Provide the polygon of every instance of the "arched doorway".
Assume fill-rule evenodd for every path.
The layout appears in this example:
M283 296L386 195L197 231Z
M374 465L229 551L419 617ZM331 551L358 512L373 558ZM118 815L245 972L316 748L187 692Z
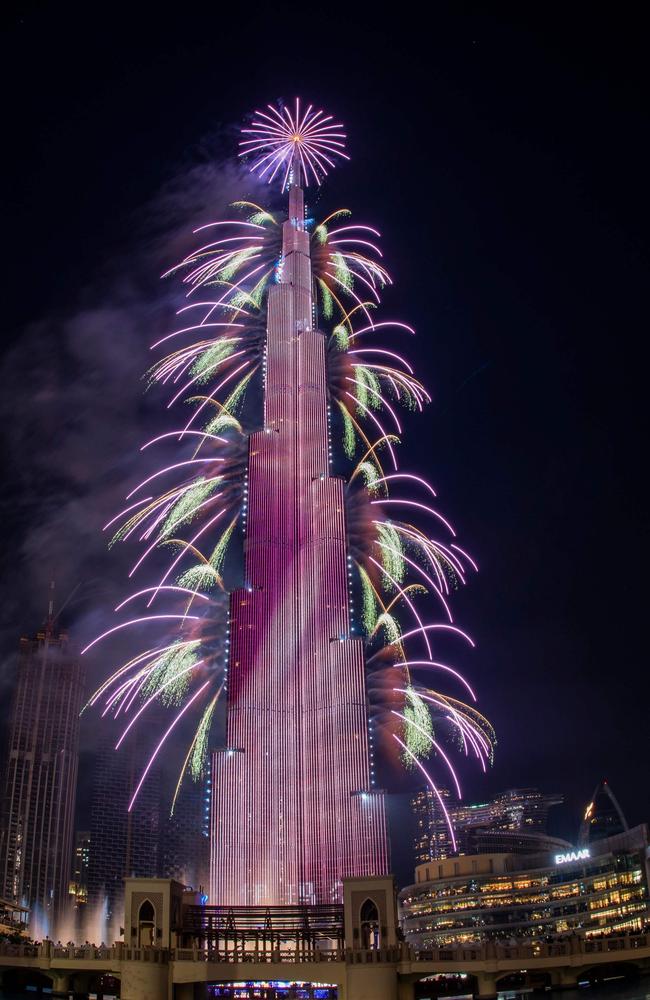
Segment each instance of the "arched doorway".
M617 981L634 982L639 976L639 967L633 962L620 962L603 963L588 969L583 970L577 978L580 984L587 983L593 988L599 987Z
M2 996L5 990L9 996L20 993L26 993L33 996L51 995L53 987L53 979L36 969L25 968L21 969L8 969L4 971L2 979Z
M121 991L121 983L119 979L108 973L101 973L90 978L86 985L86 990L79 990L85 995L86 991L90 994L95 994L99 1000L116 1000L120 997Z
M378 949L380 945L379 911L375 902L368 897L362 905L360 911L360 925L361 947L367 949Z
M456 973L441 973L427 976L414 983L414 1000L440 1000L438 998L467 996L469 995L478 996L478 984L476 978L472 974Z
M138 914L138 947L145 947L152 946L155 942L155 911L153 905L147 898L140 906Z

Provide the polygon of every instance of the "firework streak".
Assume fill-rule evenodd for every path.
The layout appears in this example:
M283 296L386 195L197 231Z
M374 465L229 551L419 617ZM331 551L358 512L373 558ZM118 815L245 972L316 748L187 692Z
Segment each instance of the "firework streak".
M118 745L153 703L161 703L174 712L136 788L131 806L157 755L172 743L190 716L198 720L178 778L212 775L210 897L223 905L339 901L344 877L386 873L389 867L384 796L376 781L376 758L387 751L423 778L445 812L440 787L462 790L450 753L455 748L485 768L492 758L495 732L474 706L475 693L464 675L445 659L455 643L474 644L453 622L449 598L475 564L456 543L454 529L436 507L435 491L425 479L398 469L399 406L419 411L430 398L405 358L384 341L387 333L413 334L407 324L375 318L381 290L390 282L373 227L350 224L343 209L316 223L305 210L303 186L320 180L344 153L341 126L297 102L294 107L257 112L241 145L254 170L288 190L288 214L241 201L234 206L240 217L202 226L201 245L170 272L182 274L189 295L178 328L153 345L169 351L150 369L151 382L167 390L170 410L187 403L180 425L143 446L166 450L167 459L130 492L125 509L111 523L117 541L139 540L143 547L130 576L144 573L156 550L164 568L117 607L130 613L90 645L126 629L156 635L102 684L90 701L118 720ZM237 533L244 538L244 584L231 593L227 638L217 616L228 544ZM218 698L227 699L225 741L212 732ZM263 399L257 423L247 419L247 391L253 387Z

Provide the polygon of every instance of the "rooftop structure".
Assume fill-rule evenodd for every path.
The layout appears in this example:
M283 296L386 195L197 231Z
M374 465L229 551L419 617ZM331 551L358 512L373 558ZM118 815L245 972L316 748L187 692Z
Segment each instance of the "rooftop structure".
M598 840L628 830L628 824L619 804L608 782L604 779L595 788L590 801L585 811L579 834L579 844L584 846Z

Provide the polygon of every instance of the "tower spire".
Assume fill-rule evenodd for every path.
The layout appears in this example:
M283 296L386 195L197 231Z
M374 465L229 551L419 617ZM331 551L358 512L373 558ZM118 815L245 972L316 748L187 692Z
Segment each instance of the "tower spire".
M289 189L289 203L288 210L290 226L292 230L304 230L304 194L302 186L302 175L300 159L296 149L294 149L291 171L291 183ZM291 252L287 247L287 233L285 233L285 238L283 241L283 253ZM309 254L309 250L307 246L306 252ZM290 237L289 243L293 242Z
M45 633L48 637L52 635L54 631L54 623L55 619L54 610L55 588L55 580L51 579L49 587L48 602L48 607L45 625Z
M291 170L292 182L292 186L300 188L303 186L303 182L301 165L301 161L299 153L299 145L300 139L296 138L294 142L292 158L292 166Z

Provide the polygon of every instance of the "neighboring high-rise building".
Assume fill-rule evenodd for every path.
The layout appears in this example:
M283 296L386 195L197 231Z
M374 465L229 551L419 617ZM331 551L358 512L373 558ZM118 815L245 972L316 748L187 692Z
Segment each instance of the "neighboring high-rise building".
M88 874L90 850L90 831L76 831L73 857L72 862L72 876L70 884L70 894L73 898L75 903L80 904L87 902L88 894Z
M209 878L209 825L210 777L195 783L188 777L182 786L172 815L167 817L161 825L161 852L163 877L171 878L193 888L207 891Z
M337 901L342 895L342 877L387 873L388 857L384 797L372 780L363 639L351 635L344 480L330 474L326 337L316 328L312 292L313 276L300 173L295 155L287 221L283 224L282 265L268 295L264 392L264 428L249 437L248 510L245 558L245 587L231 595L226 746L213 754L213 787L210 897L224 904L277 904Z
M456 854L465 855L503 851L518 854L538 853L542 851L560 850L569 846L565 841L549 836L547 832L548 809L563 802L562 795L543 793L536 789L511 789L499 794L486 803L452 805L449 801L449 791L442 791L447 812L454 829L456 846L454 850L447 820L437 798L428 788L417 793L412 800L412 807L416 823L415 848L416 865L446 858Z
M67 901L73 844L75 796L78 765L79 714L82 703L82 671L79 661L69 648L67 636L57 625L51 600L46 623L33 639L21 638L17 681L13 703L5 775L2 841L0 848L0 895L31 907L37 906L49 917L56 917Z
M147 760L146 751L137 740L132 740L121 754L114 750L115 736L108 727L102 727L96 766L96 776L91 806L90 853L88 873L88 901L94 905L106 905L109 919L120 904L123 893L123 878L128 877L156 877L160 875L160 851L161 788L159 772L152 770L130 812L128 806Z
M628 824L619 804L607 781L603 779L595 788L590 801L585 811L579 834L579 844L583 846L593 842L628 830Z
M414 854L416 865L429 861L448 857L452 852L450 834L446 820L437 798L431 788L419 790L412 798L411 805L415 823ZM445 803L445 807L449 810L450 793L448 789L441 788L437 791Z

